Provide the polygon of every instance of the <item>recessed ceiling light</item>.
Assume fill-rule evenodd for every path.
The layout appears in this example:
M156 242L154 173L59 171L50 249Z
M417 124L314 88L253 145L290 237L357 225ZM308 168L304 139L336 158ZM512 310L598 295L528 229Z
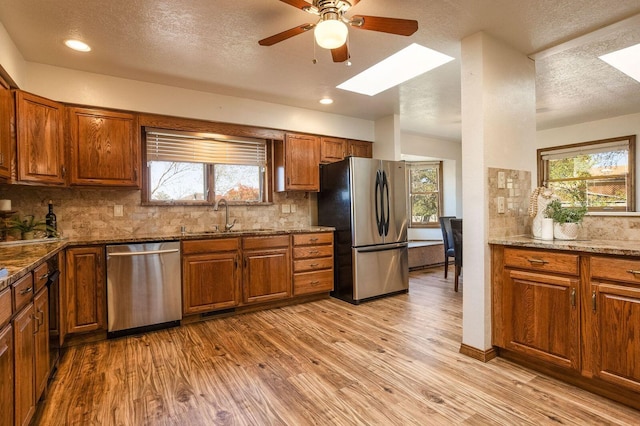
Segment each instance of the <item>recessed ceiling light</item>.
M70 48L77 51L83 52L87 52L91 51L91 47L85 43L81 41L73 39L69 39L65 41L65 45Z
M600 56L599 58L634 79L640 82L640 43L608 54Z
M319 101L319 102L324 105L329 105L333 103L334 102L333 99L329 98L324 98Z
M338 88L372 96L449 62L454 58L418 44L414 43L348 80L336 87Z

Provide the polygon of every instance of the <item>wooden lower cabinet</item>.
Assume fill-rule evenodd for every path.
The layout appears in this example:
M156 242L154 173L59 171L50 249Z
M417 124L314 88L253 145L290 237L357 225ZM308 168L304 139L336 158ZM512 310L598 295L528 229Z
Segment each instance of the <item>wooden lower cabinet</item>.
M289 235L285 236L265 237L247 237L243 239L243 302L247 304L270 301L288 298L291 294Z
M81 333L102 330L106 330L106 301L105 278L105 246L87 246L85 247L75 247L67 249L66 258L66 286L65 293L66 299L67 333Z
M501 355L629 405L640 410L640 258L575 253L540 249L526 249L492 245L492 284L493 342Z
M505 269L504 296L507 303L505 310L505 339L507 348L530 355L562 367L579 369L579 310L577 303L578 279L574 278L534 272Z
M311 234L297 234L293 235L293 294L297 296L301 295L326 292L332 291L334 283L333 233L313 233Z
M239 238L232 239L191 241L183 241L183 314L186 315L236 307L241 301L239 262Z
M0 329L0 420L0 425L14 425L14 420L13 414L14 412L14 350L13 327L9 324Z
M49 356L49 305L48 288L44 287L34 298L34 305L33 309L34 321L34 377L35 401L39 400L46 387L50 371Z
M34 335L35 325L33 303L30 303L18 313L13 322L14 334L15 389L14 394L14 416L16 425L28 425L34 415L36 403L35 398L35 390Z

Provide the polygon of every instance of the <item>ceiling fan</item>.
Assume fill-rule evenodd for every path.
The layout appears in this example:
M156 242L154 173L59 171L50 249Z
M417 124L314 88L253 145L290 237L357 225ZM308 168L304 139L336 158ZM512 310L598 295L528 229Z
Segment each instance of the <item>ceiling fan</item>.
M414 20L369 16L356 15L349 18L345 17L345 13L352 7L358 4L361 0L315 0L311 3L304 0L279 0L309 13L321 17L316 24L309 23L303 24L261 40L258 43L263 46L270 46L287 39L315 28L314 33L316 41L320 47L331 50L334 62L343 62L350 58L346 42L348 33L347 24L355 28L408 36L416 32L418 28L418 22Z

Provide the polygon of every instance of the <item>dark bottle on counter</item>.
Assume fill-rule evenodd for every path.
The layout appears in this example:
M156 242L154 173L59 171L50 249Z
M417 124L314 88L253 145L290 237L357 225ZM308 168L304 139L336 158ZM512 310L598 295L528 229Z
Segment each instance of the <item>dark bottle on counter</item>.
M49 200L48 207L48 212L45 217L46 223L46 233L48 238L52 238L56 237L57 232L57 220L56 216L53 211L53 205L52 200Z

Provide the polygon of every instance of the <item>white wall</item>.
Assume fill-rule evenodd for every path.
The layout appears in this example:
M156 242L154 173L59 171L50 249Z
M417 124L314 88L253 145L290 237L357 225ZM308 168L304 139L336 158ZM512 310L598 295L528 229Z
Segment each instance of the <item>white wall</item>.
M27 63L25 83L23 89L57 101L122 109L207 120L313 133L373 141L374 137L374 125L372 121L242 98L221 95L79 71L35 63Z
M545 148L549 147L618 137L623 136L636 135L637 144L640 143L637 136L640 135L640 114L631 114L607 119L600 120L582 123L574 125L538 131L536 137L536 148ZM536 153L529 159L533 177L533 185L537 187L537 176L536 171L537 164ZM636 154L636 171L640 170L640 155ZM640 185L636 184L636 200L640 200ZM636 180L640 179L640 174L637 171L636 175ZM636 210L640 210L640 205L636 205Z
M375 121L375 142L373 146L373 158L392 161L399 161L401 157L400 126L399 115L392 115L381 118Z
M21 87L23 84L23 80L26 66L26 62L12 40L9 36L3 24L0 21L0 64L11 77L17 85Z
M426 157L433 160L443 161L443 215L462 217L462 188L461 145L460 141L452 141L439 139L408 133L401 133L401 147L402 155L408 155ZM442 239L440 228L409 228L408 233L409 240L438 240Z

